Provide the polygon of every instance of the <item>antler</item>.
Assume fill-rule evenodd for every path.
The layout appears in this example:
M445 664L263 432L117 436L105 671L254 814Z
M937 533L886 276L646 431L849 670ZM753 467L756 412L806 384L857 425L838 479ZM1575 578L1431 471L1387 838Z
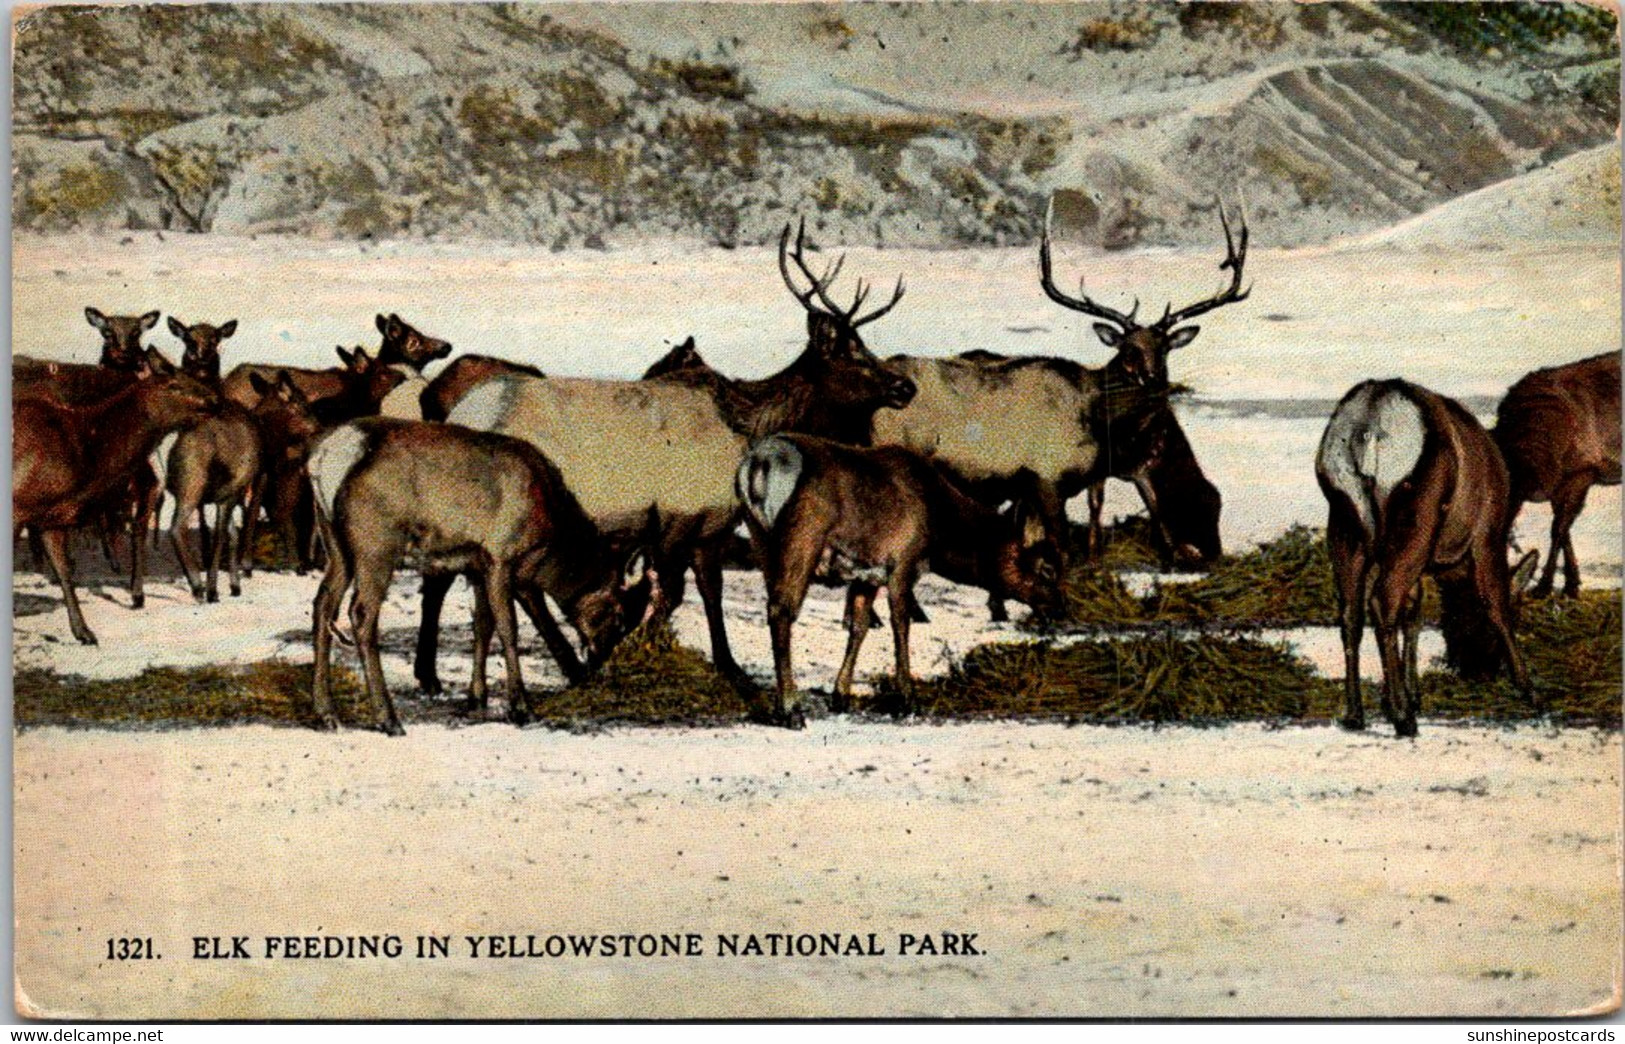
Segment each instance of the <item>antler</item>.
M1050 237L1050 230L1053 211L1053 197L1051 197L1045 216L1041 241L1040 256L1041 285L1047 295L1055 302L1070 309L1111 321L1127 332L1137 327L1135 317L1138 306L1137 298L1132 310L1126 314L1096 303L1085 295L1074 299L1057 289L1053 279ZM1083 284L1080 278L1080 295L1083 295Z
M1219 267L1221 271L1228 269L1232 272L1231 283L1214 296L1191 305L1176 312L1169 306L1157 325L1166 329L1224 305L1244 300L1249 296L1251 288L1242 289L1241 285L1248 244L1249 234L1244 209L1241 215L1239 236L1233 236L1228 221L1223 203L1219 202L1219 213L1226 240L1226 257Z
M789 250L790 227L787 222L781 235L778 260L782 276L789 290L808 311L830 315L853 328L872 322L890 311L902 298L906 290L903 279L900 275L891 299L886 305L862 317L857 317L858 310L866 299L872 287L859 278L852 306L843 309L828 296L828 290L840 272L845 259L844 253L827 266L821 276L814 276L804 258L805 236L805 219L801 218L798 224L794 251ZM794 260L797 267L812 285L805 293L799 290L789 268L789 260ZM824 307L820 308L812 301L815 297Z

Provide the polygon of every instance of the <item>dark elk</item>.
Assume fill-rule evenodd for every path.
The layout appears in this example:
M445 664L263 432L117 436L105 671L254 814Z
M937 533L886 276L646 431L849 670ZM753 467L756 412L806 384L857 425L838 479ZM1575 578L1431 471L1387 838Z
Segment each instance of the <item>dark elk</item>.
M982 505L959 490L940 467L921 454L896 446L861 448L802 435L780 435L757 441L739 467L735 484L763 564L768 588L768 613L777 682L776 715L792 727L801 724L792 668L791 631L812 580L848 584L846 653L836 680L832 710L846 710L858 654L868 629L873 601L880 587L886 588L894 643L897 685L907 703L913 694L909 644L910 614L900 609L912 602L914 585L928 556L932 571L956 583L982 587L997 597L1013 597L1044 613L1060 606L1060 553L1037 512L1025 503L1003 513Z
M94 405L78 407L62 405L45 399L20 397L13 404L13 526L39 533L64 595L73 635L85 645L97 642L84 620L72 582L72 567L67 545L69 533L103 511L109 499L126 496L137 470L150 468L149 458L165 435L208 418L221 403L215 391L182 374L154 375L143 367L125 389Z
M663 586L662 610L668 611L679 602L682 570L691 561L707 616L715 667L737 683L748 684L729 647L722 611L722 550L741 514L733 490L734 473L750 439L788 430L844 440L865 440L876 411L906 406L915 393L914 383L887 370L863 342L859 329L888 313L904 295L900 280L887 303L863 313L869 290L861 282L850 306L833 302L829 290L841 267L839 260L816 277L806 266L804 231L796 233L794 250L788 225L779 243L779 266L787 285L807 313L808 344L787 368L764 380L692 379L681 374L637 382L500 376L474 388L450 411L450 422L525 438L557 464L589 515L605 531L624 531L641 526L651 500L658 506L663 525L657 567ZM433 665L436 593L426 585L418 679L428 692L439 688Z
M476 573L475 652L471 709L485 707L485 665L493 629L504 647L510 720L523 725L531 715L520 672L514 598L555 596L593 656L602 658L642 618L650 596L647 551L636 551L629 561L618 557L566 487L556 467L523 441L449 425L381 419L356 421L324 433L311 453L310 472L323 538L331 552L313 608L315 712L324 728L337 726L330 692L331 646L343 594L353 589L349 618L364 666L367 693L379 710L383 730L395 736L404 731L383 678L378 643L378 614L397 564L409 550L423 554L428 570Z
M1133 483L1146 507L1158 556L1164 568L1198 568L1214 562L1221 555L1220 522L1223 496L1202 471L1191 445L1168 400L1153 396L1108 418L1103 442L1107 476ZM1106 486L1104 478L1087 489L1089 513L1088 549L1091 556L1099 554L1105 544L1101 519Z
M1551 547L1532 596L1541 597L1551 594L1560 550L1564 561L1564 595L1578 595L1580 574L1569 533L1593 485L1621 484L1621 394L1619 353L1608 353L1563 366L1537 370L1516 382L1498 407L1494 437L1506 461L1511 479L1510 511L1514 517L1525 502L1549 502L1552 506Z
M1066 532L1065 502L1113 474L1133 477L1148 463L1106 451L1113 421L1157 406L1169 393L1167 355L1193 341L1201 328L1184 324L1214 309L1246 299L1249 291L1242 286L1248 239L1245 223L1234 234L1221 208L1227 251L1219 267L1230 272L1229 284L1214 295L1180 309L1166 308L1161 320L1140 324L1137 305L1125 314L1081 296L1063 294L1054 284L1048 216L1040 246L1040 282L1047 295L1067 308L1105 320L1095 325L1096 334L1115 353L1102 369L1054 357L1003 358L983 351L958 358L892 357L887 366L913 380L920 392L907 410L877 414L873 431L876 444L899 444L936 457L962 476L974 497L995 504L1018 494L1020 477L1035 475L1047 531ZM1168 471L1172 477L1190 474L1193 458ZM1212 501L1198 489L1192 499L1208 511ZM1167 440L1147 440L1145 446L1168 445ZM1002 618L1002 608L994 603L995 618ZM1200 541L1180 540L1200 549Z
M1513 583L1507 561L1510 479L1498 448L1484 429L1458 402L1402 380L1364 381L1338 403L1323 434L1316 460L1317 479L1329 503L1328 538L1339 604L1346 673L1343 727L1360 730L1365 724L1359 681L1359 648L1369 607L1383 665L1381 708L1399 736L1415 736L1420 699L1416 644L1421 622L1421 578L1432 575L1440 589L1447 663L1465 679L1487 680L1506 667L1520 691L1529 693L1530 681L1514 637ZM1533 568L1533 552L1519 566L1520 577Z

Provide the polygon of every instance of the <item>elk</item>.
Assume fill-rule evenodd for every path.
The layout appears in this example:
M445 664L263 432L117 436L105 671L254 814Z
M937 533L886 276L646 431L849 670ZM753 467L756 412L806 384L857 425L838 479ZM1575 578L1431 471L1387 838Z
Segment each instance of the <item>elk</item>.
M536 367L512 362L490 356L466 353L447 365L421 392L419 406L423 420L444 421L455 404L473 388L495 377L503 375L523 375L540 378L546 375Z
M601 528L614 531L637 525L651 499L659 506L664 528L655 569L665 585L662 610L677 605L681 570L691 560L705 608L716 669L742 686L750 684L731 654L722 613L722 543L740 518L732 477L750 439L782 431L804 432L846 441L865 440L876 411L907 406L916 389L911 381L886 369L864 343L858 329L886 315L905 294L901 279L886 304L862 313L870 289L860 282L851 305L839 306L829 297L841 260L815 277L805 262L805 225L797 232L793 252L788 224L779 238L779 267L785 282L807 314L808 345L799 357L776 375L760 380L693 382L674 377L638 382L499 376L475 387L450 411L449 422L525 438L556 463L588 513ZM419 659L419 684L434 685L432 633L419 645L429 656ZM434 627L433 594L426 583L424 629ZM792 273L792 264L811 284L804 289Z
M138 317L109 317L93 307L86 307L85 314L87 321L102 335L103 341L100 363L101 367L126 372L133 372L139 368L146 356L146 349L140 342L141 336L155 326L161 314L153 310Z
M1359 651L1367 607L1373 616L1383 671L1381 707L1399 736L1416 736L1420 698L1416 643L1420 628L1421 578L1431 574L1440 588L1447 662L1466 679L1488 680L1505 664L1520 692L1530 693L1529 678L1514 636L1515 620L1507 558L1510 491L1509 474L1493 439L1460 403L1403 380L1363 381L1342 398L1329 419L1316 458L1316 476L1329 504L1328 540L1338 598L1345 663L1345 709L1339 724L1354 731L1365 727L1359 680ZM1534 553L1519 564L1519 576L1533 569Z
M25 526L41 535L47 556L60 584L74 637L83 644L96 644L96 638L84 620L73 586L67 539L71 529L94 519L112 499L126 497L136 471L150 467L147 460L165 435L205 419L221 406L214 390L184 375L155 375L143 368L125 389L99 403L82 407L66 406L41 398L18 398L13 405L14 530Z
M878 588L886 587L894 642L896 682L907 704L913 693L909 645L910 614L904 610L928 555L932 571L954 582L982 587L996 597L1015 597L1042 613L1060 606L1060 551L1037 512L1022 503L1007 513L988 508L962 492L930 458L899 446L855 447L803 435L775 435L755 442L738 468L735 485L764 568L777 687L775 709L778 719L798 728L803 716L797 705L791 655L791 632L811 580L848 583L846 620L849 640L836 681L832 710L846 710L857 657L870 625L870 610Z
M1105 320L1093 326L1097 336L1115 353L1102 369L1052 357L1006 358L980 350L958 358L892 357L886 365L913 380L919 392L909 409L875 415L873 442L902 445L938 458L966 480L968 491L986 503L1010 499L1024 470L1037 478L1038 505L1049 533L1065 533L1065 502L1113 473L1134 474L1140 463L1106 452L1114 420L1150 409L1169 395L1167 354L1191 343L1201 328L1185 323L1217 308L1245 300L1251 291L1242 287L1249 233L1244 220L1235 232L1220 207L1227 252L1219 268L1230 273L1228 284L1213 295L1176 310L1167 305L1162 318L1146 325L1138 322L1138 302L1125 314L1082 295L1074 297L1061 292L1054 283L1049 214L1045 219L1039 254L1040 283L1048 297L1067 308Z
M477 572L475 678L471 707L484 707L484 663L493 626L503 645L510 721L524 725L532 714L520 675L514 593L547 591L558 600L594 658L606 655L640 618L650 596L649 554L641 548L623 563L565 485L559 471L535 448L517 439L435 423L369 418L337 427L321 436L310 454L310 478L323 538L329 548L328 564L312 609L315 656L313 707L323 728L337 727L330 691L331 647L342 596L353 588L349 617L362 660L368 696L379 709L382 731L395 736L404 732L382 674L378 644L378 612L398 562L409 550L423 555L429 569Z
M1545 597L1551 593L1560 550L1564 561L1564 596L1578 595L1580 576L1569 531L1584 506L1590 486L1621 484L1620 356L1613 352L1566 365L1534 371L1515 383L1498 407L1496 427L1491 431L1505 458L1511 479L1509 526L1525 502L1550 502L1553 510L1550 550L1532 596Z
M1087 489L1089 513L1088 554L1098 555L1104 544L1101 520L1107 478L1123 479L1135 485L1147 510L1162 566L1192 568L1210 565L1222 552L1219 528L1222 505L1221 493L1202 471L1192 447L1169 402L1154 397L1136 409L1110 417L1103 445L1107 474Z

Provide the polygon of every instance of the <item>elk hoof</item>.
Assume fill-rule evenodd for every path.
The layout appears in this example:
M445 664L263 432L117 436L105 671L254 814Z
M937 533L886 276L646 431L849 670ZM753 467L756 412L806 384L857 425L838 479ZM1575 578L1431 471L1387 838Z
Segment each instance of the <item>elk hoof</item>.
M1395 734L1397 738L1415 738L1418 734L1417 722L1414 717L1408 717L1395 723Z
M76 639L83 645L95 646L99 644L98 640L92 632L87 630L82 633L75 633Z
M206 602L210 604L214 604L219 602L219 595L218 590L212 589L206 592Z
M144 608L145 602L144 593L136 593L132 595L132 608L138 610Z
M781 714L780 724L785 728L798 731L805 729L806 725L805 713L802 707L798 705Z
M1338 726L1346 731L1357 732L1363 732L1367 726L1363 716L1355 717L1344 716L1339 718L1337 722Z
M386 735L393 737L401 737L405 735L405 730L401 722L397 719L390 719L382 724L381 731Z
M326 713L318 716L315 727L318 731L335 732L339 730L339 722L335 715L331 713Z
M418 678L418 685L419 691L422 695L429 696L438 696L443 694L444 690L442 685L438 678L432 676L428 678Z
M469 717L481 716L485 714L488 708L487 699L470 695L464 700L461 709L462 714Z
M1009 621L1009 616L1005 605L1002 601L995 604L989 604L991 622L998 623L1004 623Z
M195 602L203 605L206 601L206 594L203 588L194 586L191 590L191 594Z
M235 598L241 597L242 589L240 584L233 584L230 588L230 595Z
M519 701L510 706L508 717L509 722L518 727L523 727L531 723L533 718L528 708Z

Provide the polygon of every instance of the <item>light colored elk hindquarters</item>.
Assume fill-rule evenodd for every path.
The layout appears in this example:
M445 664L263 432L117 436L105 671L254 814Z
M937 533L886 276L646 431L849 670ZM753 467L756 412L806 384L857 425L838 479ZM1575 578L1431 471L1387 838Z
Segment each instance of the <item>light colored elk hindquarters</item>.
M321 439L311 452L308 465L310 480L320 506L328 519L335 518L337 498L346 478L365 452L366 436L355 424L347 424L334 429Z
M1010 476L1025 468L1042 477L1092 473L1097 466L1098 448L1084 425L1101 393L1092 383L1079 384L1046 365L987 367L960 360L901 357L888 360L888 368L910 378L918 389L913 402L904 410L885 410L874 415L875 444L897 444L941 458L970 480Z
M1390 494L1413 473L1422 456L1427 430L1420 406L1397 389L1369 383L1360 387L1331 418L1323 435L1318 454L1319 466L1331 484L1349 499L1369 540L1378 540L1384 511Z
M451 411L447 422L524 439L542 451L558 468L588 515L605 530L631 529L642 524L653 501L663 516L732 515L735 508L732 475L747 446L744 438L724 424L711 394L703 389L678 384L505 376L488 381L467 394Z
M764 529L772 529L783 509L795 492L802 471L802 455L792 442L782 439L770 438L758 442L740 465L736 485L739 496L749 512Z

